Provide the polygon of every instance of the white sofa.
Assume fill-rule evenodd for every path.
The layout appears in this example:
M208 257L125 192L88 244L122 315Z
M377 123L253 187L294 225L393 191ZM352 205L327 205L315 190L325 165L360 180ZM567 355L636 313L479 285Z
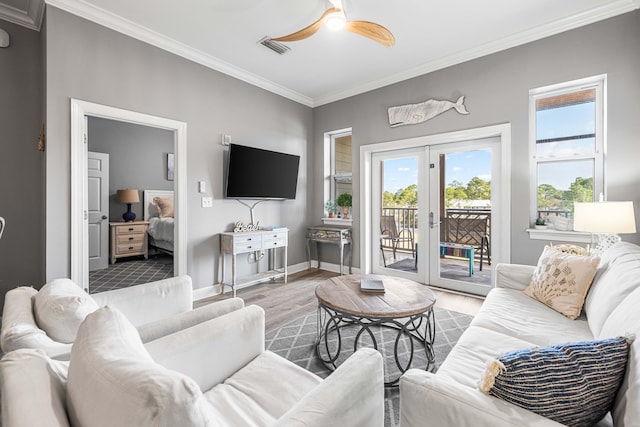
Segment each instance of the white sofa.
M495 271L495 289L491 290L478 314L456 344L436 374L410 369L400 380L401 427L488 426L494 427L521 426L552 426L560 424L494 397L482 393L477 386L488 362L505 352L541 346L627 335L633 333L640 337L640 246L622 242L613 246L603 254L595 277L584 304L582 316L573 321L522 293L529 283L535 266L498 264ZM624 382L619 390L612 412L599 422L598 426L640 426L640 339L636 339L631 346Z
M95 301L95 308L107 305L117 308L137 327L144 343L168 334L243 307L243 301L237 298L225 300L215 304L209 304L193 310L193 294L191 277L185 275L140 285L88 295L78 288L78 292ZM63 358L70 353L73 340L69 342L60 342L47 335L44 328L37 323L34 308L37 289L22 286L6 292L0 334L0 348L5 352L24 348L43 349L49 356Z
M41 351L24 349L8 353L0 362L0 389L2 425L6 427L46 426L50 427L155 426L159 427L224 426L382 427L384 423L384 394L382 357L377 351L365 348L357 351L325 380L264 349L264 311L258 306L249 306L152 341L143 345L135 330L117 310L106 307L88 315L78 331L69 362L54 361Z

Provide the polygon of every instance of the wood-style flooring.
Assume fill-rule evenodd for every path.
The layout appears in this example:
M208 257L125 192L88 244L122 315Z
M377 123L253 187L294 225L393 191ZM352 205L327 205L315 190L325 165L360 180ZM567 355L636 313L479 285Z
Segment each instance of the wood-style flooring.
M243 299L246 305L256 304L265 310L265 329L269 331L282 326L301 315L310 313L317 308L317 302L314 291L317 285L327 279L336 276L338 274L313 268L304 271L289 275L287 285L281 279L271 282L266 282L237 290L237 296ZM478 297L449 292L436 289L432 289L437 297L436 306L446 309L472 315L477 313L484 299ZM230 297L230 291L224 296L217 296L204 299L195 302L194 307Z

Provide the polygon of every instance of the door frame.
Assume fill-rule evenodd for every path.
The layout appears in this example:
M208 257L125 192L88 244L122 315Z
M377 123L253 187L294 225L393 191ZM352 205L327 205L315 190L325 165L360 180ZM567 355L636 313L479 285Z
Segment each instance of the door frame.
M370 231L373 225L372 210L372 154L378 152L412 148L495 137L499 137L501 146L500 167L502 173L505 178L501 181L500 191L502 195L500 206L496 206L502 214L502 221L496 226L500 229L498 242L494 240L492 256L492 261L496 263L502 262L506 263L510 262L511 254L511 123L497 125L405 139L362 145L360 147L360 196L361 216L360 221L361 273L366 274L371 273L373 262L372 252L373 244Z
M187 124L183 122L71 98L71 261L71 280L87 291L89 286L88 255L87 179L87 157L88 147L86 122L85 117L90 116L164 129L174 132L175 173L174 190L175 227L174 250L174 275L186 275L187 221L186 201L187 197Z

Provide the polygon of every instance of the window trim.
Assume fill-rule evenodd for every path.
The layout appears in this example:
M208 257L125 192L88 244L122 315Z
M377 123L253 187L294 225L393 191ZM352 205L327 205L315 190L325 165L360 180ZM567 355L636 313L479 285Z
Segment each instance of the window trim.
M529 91L529 122L530 178L530 224L534 223L537 216L538 208L537 203L538 169L539 163L549 163L565 161L573 161L589 159L594 159L594 174L593 178L594 188L594 201L598 198L599 194L603 194L606 201L606 168L607 104L607 74L536 88ZM595 87L596 93L596 103L595 150L593 154L546 156L536 156L536 101L541 98L546 98L579 91ZM562 231L563 237L571 237L574 233L576 239L582 240L583 236L579 236L577 232L571 231ZM529 232L532 239L534 233Z
M344 174L336 175L335 172L335 139L346 136L353 136L352 128L346 128L324 133L324 171L323 175L324 179L323 190L323 199L321 208L322 216L324 219L325 205L326 201L331 200L335 201L335 197L333 195L335 191L335 183L334 179L337 177L348 176ZM353 174L348 174L352 177L353 177ZM353 161L353 154L352 156L352 163ZM341 219L343 221L347 220Z

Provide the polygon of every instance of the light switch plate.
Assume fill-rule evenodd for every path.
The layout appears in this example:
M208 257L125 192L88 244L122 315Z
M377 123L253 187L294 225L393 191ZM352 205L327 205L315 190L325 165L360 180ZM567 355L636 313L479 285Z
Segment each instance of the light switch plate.
M204 208L208 208L212 207L212 197L202 197L201 201L203 209Z

